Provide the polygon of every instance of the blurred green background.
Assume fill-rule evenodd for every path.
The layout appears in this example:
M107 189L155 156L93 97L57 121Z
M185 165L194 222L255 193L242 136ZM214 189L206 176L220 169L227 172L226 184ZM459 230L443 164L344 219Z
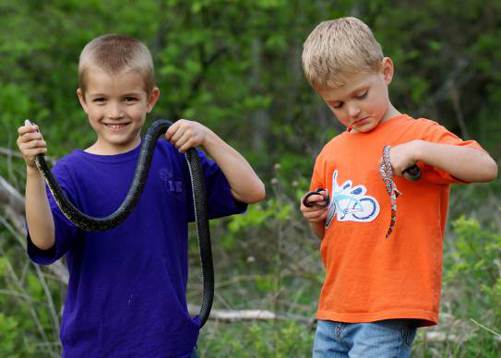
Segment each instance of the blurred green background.
M303 41L318 22L341 16L355 15L371 26L386 55L393 58L397 72L390 89L393 103L402 113L434 119L463 138L478 140L500 164L501 152L501 51L501 2L492 0L434 1L217 0L107 0L0 1L0 177L20 193L24 193L25 165L16 155L17 127L28 117L39 124L49 145L49 156L56 159L75 148L85 148L95 139L76 98L78 56L85 43L103 33L124 33L138 38L148 45L153 54L161 98L150 118L188 118L206 124L245 156L267 184L268 200L249 208L248 214L211 223L216 267L215 310L265 310L275 314L276 320L211 320L201 333L199 347L200 357L309 357L315 327L313 319L323 273L319 260L318 240L310 233L298 210L298 200L307 188L314 158L325 143L343 129L305 81L299 64ZM414 347L415 357L498 357L501 347L501 181L453 187L444 256L442 315L440 326L421 330ZM58 324L65 286L56 272L30 264L24 249L24 235L11 201L0 195L0 357L59 357ZM191 277L188 298L193 305L201 302L196 238L190 246Z

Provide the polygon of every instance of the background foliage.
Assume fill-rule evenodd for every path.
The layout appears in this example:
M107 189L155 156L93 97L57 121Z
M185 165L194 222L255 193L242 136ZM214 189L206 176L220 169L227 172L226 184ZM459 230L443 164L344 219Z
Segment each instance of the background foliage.
M0 1L0 147L15 150L16 129L26 117L38 122L49 145L49 155L56 159L76 147L87 147L94 139L75 95L77 83L76 68L80 49L93 37L108 32L126 33L144 41L153 52L161 98L152 117L196 119L211 128L246 156L267 184L268 201L251 207L248 214L212 223L217 277L216 308L239 309L265 309L278 313L281 320L227 323L211 322L203 332L199 347L202 356L304 357L310 354L314 325L312 319L323 273L317 256L318 242L311 236L297 210L298 199L307 188L314 157L326 141L342 129L304 80L300 65L301 42L319 21L345 15L359 16L371 26L387 55L393 57L397 72L391 88L392 101L402 112L435 119L465 139L476 138L498 162L501 157L500 86L501 2L492 0L466 0L456 4L447 0L411 1L191 0L96 1L92 0ZM438 331L422 330L414 350L418 357L473 356L495 357L501 343L501 260L500 180L490 184L454 188L445 247L443 317ZM57 331L64 286L54 275L29 263L23 250L24 236L2 215L0 233L0 355L7 357L53 357L59 352ZM3 155L0 162L0 174L20 191L24 192L24 166L15 156ZM193 274L188 299L195 304L200 296L197 274ZM192 245L192 272L197 272L197 247Z

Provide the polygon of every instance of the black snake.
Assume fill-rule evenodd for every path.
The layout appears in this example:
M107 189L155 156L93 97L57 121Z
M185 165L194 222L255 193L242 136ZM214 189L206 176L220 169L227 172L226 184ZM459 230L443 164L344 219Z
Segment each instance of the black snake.
M85 231L104 231L115 227L124 221L132 211L137 203L144 188L149 171L157 139L169 128L172 122L164 119L158 119L150 126L144 137L132 184L122 204L111 214L105 217L92 217L82 212L69 201L50 170L43 154L36 155L35 162L53 195L58 206L64 215L79 228ZM190 148L185 154L188 165L192 187L195 217L201 262L203 287L202 302L199 314L200 328L205 324L209 316L212 305L214 293L214 273L208 217L207 198L203 170L199 156L194 148Z

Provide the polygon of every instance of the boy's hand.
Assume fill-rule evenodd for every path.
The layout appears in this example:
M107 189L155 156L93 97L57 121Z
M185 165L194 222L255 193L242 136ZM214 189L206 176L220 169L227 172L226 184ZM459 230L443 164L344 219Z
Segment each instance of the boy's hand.
M326 219L328 211L327 201L325 197L321 195L313 195L308 198L308 202L313 205L310 207L304 206L304 200L308 194L307 192L301 199L300 209L303 215L309 222L313 224L322 223Z
M417 161L416 154L421 141L419 140L414 140L409 142L394 146L391 147L390 156L391 165L393 170L393 174L399 176L403 176L405 170L415 165Z
M179 151L184 153L189 149L198 146L204 146L206 137L209 129L198 122L181 119L171 125L166 132L165 138L173 144Z
M24 125L18 128L18 137L16 142L19 149L25 161L28 168L36 168L35 159L36 155L43 153L43 154L47 153L47 147L42 135L37 125L36 124L32 124L26 121Z

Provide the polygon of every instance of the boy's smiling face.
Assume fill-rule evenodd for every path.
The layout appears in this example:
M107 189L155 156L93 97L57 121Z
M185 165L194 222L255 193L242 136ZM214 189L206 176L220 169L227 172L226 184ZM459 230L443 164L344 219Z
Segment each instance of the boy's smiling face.
M372 130L381 122L399 113L391 104L388 93L388 86L392 79L393 73L393 65L390 58L385 58L382 63L381 71L377 72L361 72L343 76L344 85L334 88L317 88L317 93L321 96L340 122L353 132L368 132Z
M155 87L149 95L145 89L144 79L138 71L126 70L116 74L111 74L94 66L88 69L86 76L86 88L85 93L80 89L76 90L82 107L88 116L89 122L97 135L97 142L87 150L96 154L109 155L126 152L136 147L140 141L140 131L145 122L146 116L153 108L159 96L159 90Z

